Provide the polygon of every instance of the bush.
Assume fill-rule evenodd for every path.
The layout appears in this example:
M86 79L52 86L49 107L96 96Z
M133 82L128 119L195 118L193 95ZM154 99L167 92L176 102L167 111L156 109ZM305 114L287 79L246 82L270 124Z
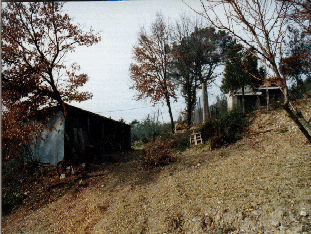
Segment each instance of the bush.
M171 150L171 146L172 142L170 141L164 141L160 139L149 145L144 149L144 154L141 158L147 165L154 166L158 166L165 165L175 160L175 158L172 154Z
M25 192L29 189L28 185L38 180L38 178L42 176L42 173L37 162L29 162L26 164L22 164L20 163L10 170L2 174L2 210L3 216L10 214L14 210L22 205L24 201L28 196Z
M227 143L231 143L236 141L243 131L248 124L248 119L246 115L239 109L234 109L217 119L213 119L205 123L200 129L201 134L203 141L211 140L211 148L217 148Z
M170 142L171 148L172 149L182 151L189 147L189 138L190 132L189 130L186 132L174 134L170 133L160 133L162 134L158 137L163 141L165 141Z
M211 138L210 145L211 148L218 148L225 144L225 143L229 142L228 136L224 135L219 135L221 136L214 136Z

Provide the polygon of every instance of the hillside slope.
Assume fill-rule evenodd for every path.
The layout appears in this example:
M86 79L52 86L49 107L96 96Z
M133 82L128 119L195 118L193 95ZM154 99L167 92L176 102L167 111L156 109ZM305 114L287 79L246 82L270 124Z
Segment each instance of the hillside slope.
M54 202L34 211L20 212L9 215L2 220L2 233L311 233L311 147L283 110L264 113L257 113L248 131L248 135L234 144L216 150L210 151L207 146L189 150L179 154L178 161L163 168L157 168L150 170L145 170L138 159L127 162L114 164L107 166L101 171L85 180L83 184L78 185L69 193ZM311 116L311 101L303 105L308 120Z

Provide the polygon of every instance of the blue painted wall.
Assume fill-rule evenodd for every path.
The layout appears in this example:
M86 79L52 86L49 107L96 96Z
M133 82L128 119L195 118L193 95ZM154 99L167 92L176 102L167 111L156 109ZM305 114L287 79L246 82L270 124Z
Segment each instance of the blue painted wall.
M33 151L34 157L36 159L40 162L43 163L49 163L50 165L54 165L56 164L64 158L64 131L65 127L64 118L61 117L63 113L59 112L58 111L57 115L52 118L49 122L49 126L53 126L55 128L51 131L44 131L42 135L43 139L37 139L36 143L36 147L31 147Z

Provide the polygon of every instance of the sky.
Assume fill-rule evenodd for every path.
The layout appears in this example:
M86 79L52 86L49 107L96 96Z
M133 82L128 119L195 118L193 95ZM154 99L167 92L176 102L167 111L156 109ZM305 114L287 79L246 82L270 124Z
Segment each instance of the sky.
M180 17L180 14L186 14L194 18L199 16L185 4L180 0L138 0L134 1L68 2L64 6L63 10L72 18L74 23L79 23L83 29L87 31L92 27L101 37L101 41L97 44L90 47L79 47L72 53L67 56L66 60L69 64L76 62L81 68L80 72L88 74L90 79L80 91L89 91L93 93L93 99L79 103L75 102L69 103L75 106L116 120L124 119L126 123L130 123L135 119L141 121L145 119L147 115L154 116L159 111L160 115L157 119L162 122L170 122L167 105L158 104L153 106L149 99L137 101L135 98L137 92L129 88L132 85L129 70L130 64L134 62L133 55L133 48L137 43L138 33L141 27L149 28L156 17L156 12L161 12L169 22L173 22ZM185 107L184 99L180 96L177 102L172 103L172 108L174 120L176 120ZM217 95L221 93L219 89L220 77L213 86L208 88L210 103L213 103ZM196 9L201 11L200 1L196 0L187 0L186 2Z

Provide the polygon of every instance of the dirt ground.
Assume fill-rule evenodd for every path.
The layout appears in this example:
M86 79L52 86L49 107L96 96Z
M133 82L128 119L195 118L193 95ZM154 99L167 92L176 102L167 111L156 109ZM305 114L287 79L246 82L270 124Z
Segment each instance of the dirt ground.
M102 166L97 172L89 173L88 177L79 179L65 195L34 210L18 210L2 219L2 233L9 233L305 233L311 233L311 146L283 110L271 112L257 113L246 136L234 144L211 151L208 145L202 145L178 154L178 161L162 168L146 169L138 158L138 152L127 152L129 160ZM304 105L305 119L311 119L311 101Z

